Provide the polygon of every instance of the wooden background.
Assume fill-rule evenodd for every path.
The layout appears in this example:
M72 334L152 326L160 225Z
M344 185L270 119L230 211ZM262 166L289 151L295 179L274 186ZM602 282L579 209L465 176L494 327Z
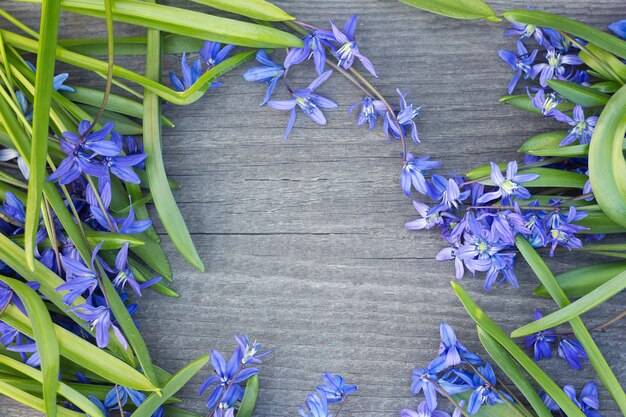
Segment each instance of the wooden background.
M414 209L399 187L399 144L387 142L382 134L356 127L346 107L360 98L360 93L337 73L319 91L340 103L341 109L326 112L330 125L320 128L300 114L290 140L281 140L289 114L258 106L265 86L244 82L239 70L223 78L224 85L193 105L165 111L178 127L164 130L164 150L168 175L184 187L175 193L208 272L200 273L185 263L166 239L164 244L172 263L179 300L148 292L141 301L137 319L157 364L173 372L213 347L231 353L234 333L247 333L275 350L261 368L261 386L256 417L291 416L327 370L341 373L361 388L343 409L344 416L391 417L418 402L410 393L411 368L424 365L437 353L440 321L448 321L470 348L480 350L474 327L450 288L454 265L433 260L443 244L437 231L417 233L406 231L402 224L415 218ZM381 77L373 83L395 102L395 88L407 91L424 112L418 122L422 144L410 149L446 162L440 174L462 173L479 164L518 157L515 151L524 139L557 125L499 103L512 73L496 54L498 48L514 49L514 40L502 37L506 24L456 21L419 11L393 0L282 1L276 3L305 22L325 26L329 17L342 24L350 14L359 14L357 34L361 51L372 59ZM508 331L530 320L535 306L551 312L555 304L529 295L538 281L524 264L517 267L521 289L500 286L484 294L482 278L465 277L463 284L489 314ZM626 14L623 0L497 1L490 2L497 11L528 5L579 19L602 28ZM621 382L626 379L625 321L595 338ZM64 14L62 38L103 35L104 24L82 16ZM560 384L573 383L578 389L595 374L588 363L580 373L570 370L563 360L543 363ZM202 412L204 401L197 396L198 385L210 374L208 368L180 393L189 409ZM623 309L624 298L621 294L584 318L588 324L598 323ZM2 6L36 27L39 16L38 6L3 2ZM0 397L0 416L32 416L36 413ZM558 273L577 265L578 256L563 255L550 262ZM290 76L292 86L306 86L313 73L298 68ZM620 414L603 390L601 400L605 417ZM100 86L102 81L73 72L71 82ZM136 58L120 58L118 63L138 70L143 66ZM178 70L177 57L167 57L164 70ZM117 33L142 33L118 24Z

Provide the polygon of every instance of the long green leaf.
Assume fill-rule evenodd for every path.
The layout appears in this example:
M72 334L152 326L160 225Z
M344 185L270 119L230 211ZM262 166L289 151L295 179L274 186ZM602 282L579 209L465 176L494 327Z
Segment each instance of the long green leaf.
M494 10L481 0L400 0L401 2L411 6L437 14L458 19L484 19L492 21L500 21Z
M255 406L258 394L258 376L259 375L255 374L247 380L245 392L239 408L237 412L236 417L251 417Z
M101 250L115 250L120 249L128 241L131 247L143 246L146 243L134 235L128 235L120 233L104 232L90 230L86 230L85 234L90 245L95 246L102 243ZM51 248L51 243L49 239L45 239L39 243L40 248ZM19 244L23 243L23 236L18 235L11 237L11 240Z
M590 228L588 230L584 230L579 233L586 234L605 234L622 233L626 232L626 228L623 226L615 222L602 211L590 211L586 217L576 222L575 224Z
M530 358L524 353L518 345L507 336L503 330L484 313L461 286L454 282L451 282L453 289L469 314L479 327L487 333L509 352L514 359L543 389L561 408L568 417L585 417L584 413L569 399L558 385Z
M83 38L81 39L69 39L59 40L59 45L71 51L90 56L107 56L107 38ZM197 51L202 47L204 42L202 40L174 34L165 34L163 37L163 54L179 54L185 52L193 52ZM134 55L145 55L146 51L146 37L115 37L115 56Z
M196 250L184 220L177 206L168 184L162 156L161 133L161 104L158 96L149 91L145 91L144 100L143 134L145 151L148 155L146 162L146 171L151 192L153 197L153 201L163 225L171 239L181 253L190 263L201 271L204 271L204 266ZM161 76L161 45L160 34L158 30L150 29L148 35L146 61L146 77L157 82Z
M522 110L536 114L541 114L541 110L536 107L532 104L531 98L526 94L520 95L509 95L502 97L499 101L513 106ZM561 102L555 107L559 110L563 112L568 111L573 109L574 105L571 103L565 102Z
M0 393L32 408L38 411L46 412L46 408L42 399L16 388L10 384L0 381ZM85 417L85 415L62 407L55 404L55 413L60 417Z
M58 394L72 403L92 417L105 417L101 410L90 400L85 396L69 385L59 381L57 391ZM14 369L40 383L43 383L45 379L42 372L17 360L8 357L0 354L0 364L8 366Z
M171 377L163 387L159 394L154 393L147 397L146 399L131 416L134 417L150 417L169 398L177 392L194 376L209 362L209 355L205 355L191 362Z
M59 350L58 341L54 330L53 323L48 310L38 294L30 287L16 279L0 276L0 280L10 287L12 291L17 295L22 302L31 320L34 338L38 352L40 356L43 390L43 398L46 410L46 414L50 417L56 417L56 397L58 385L59 365Z
M547 329L558 325L577 317L601 304L621 292L626 288L626 272L623 272L618 275L581 298L550 314L519 328L512 332L511 337L521 337Z
M553 417L552 412L548 409L535 389L524 374L519 368L517 364L509 352L505 349L487 332L477 325L478 336L481 343L490 356L498 366L509 378L516 386L528 401L535 411L538 417Z
M143 391L158 391L143 374L119 359L76 335L55 324L54 328L59 344L59 351L62 356L112 383ZM9 306L2 315L2 321L33 339L34 334L31 321L14 306Z
M573 172L564 171L556 169L539 167L537 168L522 169L518 172L521 174L538 174L540 177L530 182L524 183L524 186L528 188L541 187L577 188L582 189L588 179L586 175ZM493 185L493 182L489 179L478 181L482 184ZM472 179L475 176L474 171L467 174L468 178Z
M610 95L597 91L589 87L586 87L577 83L558 80L548 80L548 86L558 93L566 99L572 102L580 105L584 107L597 107L606 105L606 104L610 98Z
M60 0L49 0L42 4L39 47L37 55L37 69L35 83L35 93L36 99L33 104L33 113L32 150L30 156L30 172L27 203L26 208L25 233L25 244L26 260L31 270L34 270L35 250L35 243L36 235L39 229L39 215L41 207L43 184L47 175L46 166L49 125L49 117L55 65L55 55L60 15Z
M262 25L225 18L175 7L155 4L134 0L116 0L112 18L117 21L200 39L257 48L302 47L301 39L292 34ZM101 0L61 0L61 6L64 10L104 18L104 6ZM41 0L34 0L31 2L41 2Z
M601 48L622 58L626 58L626 42L614 36L580 22L573 20L554 14L530 10L513 10L502 13L502 16L509 21L524 24L528 24L556 29L568 33L585 40L591 42Z
M624 86L609 100L596 125L589 150L589 174L594 195L598 203L609 218L626 228L626 178L624 174L626 170L626 163L622 151L622 147L626 130L626 86Z
M603 263L575 269L566 272L556 276L556 280L560 288L563 290L567 297L575 298L584 296L626 270L626 262L611 262L609 263ZM535 289L534 294L546 298L551 296L542 284Z
M278 21L293 20L294 18L278 7L267 1L263 0L191 0L194 2L247 17L258 20L267 21Z
M575 335L585 350L593 367L606 388L622 411L626 415L626 396L619 382L593 340L589 332L580 317L574 317L569 322ZM570 301L558 284L552 273L543 260L529 242L520 236L516 236L516 245L520 252L535 274L543 284L554 300L559 307L563 308L570 305Z

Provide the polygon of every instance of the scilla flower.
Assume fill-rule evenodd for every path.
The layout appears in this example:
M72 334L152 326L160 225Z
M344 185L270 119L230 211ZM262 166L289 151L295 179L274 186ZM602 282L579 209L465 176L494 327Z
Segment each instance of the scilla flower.
M412 187L420 193L426 195L429 191L429 187L424 175L430 170L436 168L442 164L438 161L430 161L430 156L424 156L416 159L412 153L407 152L406 159L400 178L400 182L402 189L406 195L410 197Z
M598 120L598 116L592 116L585 118L584 111L580 105L576 105L573 110L572 117L569 116L557 110L554 114L554 117L558 120L569 124L572 128L560 143L560 146L565 146L570 144L577 140L578 140L580 144L589 144L591 140L594 130Z
M614 34L623 39L626 39L626 19L622 19L624 20L617 21L613 23L612 23L608 26L609 28Z
M370 97L366 97L360 101L350 106L348 110L351 114L357 106L361 105L361 110L359 113L357 120L357 125L361 126L367 123L369 126L369 130L372 130L375 126L379 115L383 117L387 110L385 104L380 100L376 100Z
M345 23L343 30L339 30L331 20L332 31L335 41L341 45L339 47L334 53L338 61L338 65L344 69L349 69L353 64L355 57L359 59L364 66L370 73L376 77L378 77L373 65L369 59L360 53L354 36L356 27L357 16L351 16Z
M495 163L491 162L491 179L494 185L498 187L497 191L486 193L478 198L478 202L482 204L496 199L502 197L502 203L507 204L511 203L511 196L520 199L526 199L530 198L530 192L524 187L519 184L533 181L540 176L537 174L517 174L518 167L516 161L510 161L507 167L506 178L502 175L500 168Z
M272 61L265 51L261 49L256 54L256 59L261 65L261 66L250 68L243 74L244 80L252 82L262 82L268 84L268 88L264 97L260 105L263 105L267 103L271 97L276 86L285 73L285 68Z
M269 107L279 110L289 110L291 112L284 138L287 139L295 123L296 117L296 107L300 108L305 115L319 125L326 125L326 119L321 109L324 108L337 108L339 105L333 101L314 92L321 84L329 78L332 73L330 70L324 73L314 80L307 88L294 91L291 100L272 100L268 102Z
M552 46L548 46L546 55L547 63L543 63L535 64L530 72L530 76L533 78L540 74L539 82L542 87L547 87L547 80L557 78L555 79L560 79L564 77L566 70L565 65L579 65L583 63L581 59L577 55L569 54L564 55L557 51Z
M169 77L172 84L175 90L181 92L188 90L198 79L201 75L202 71L201 63L200 59L196 59L193 63L191 67L187 63L186 53L183 53L181 60L181 64L182 78L179 78L174 72L169 72Z
M351 384L346 384L344 379L341 375L328 372L323 374L322 378L325 384L317 387L318 392L322 393L327 399L328 403L338 403L344 401L345 398L352 393L358 390L357 385Z
M534 354L534 360L538 361L544 358L548 359L552 357L551 344L557 340L554 331L550 329L546 329L525 337L524 341L527 348L533 348ZM534 313L534 320L538 320L543 317L541 310L537 308Z
M434 409L435 410L430 409L425 401L423 401L418 405L417 410L407 409L403 409L400 413L400 417L451 417L448 413L443 411Z
M527 79L528 78L534 61L537 54L538 50L534 50L530 55L521 40L517 40L517 54L511 51L503 50L498 51L499 56L516 72L509 84L508 89L508 93L511 95L523 73Z

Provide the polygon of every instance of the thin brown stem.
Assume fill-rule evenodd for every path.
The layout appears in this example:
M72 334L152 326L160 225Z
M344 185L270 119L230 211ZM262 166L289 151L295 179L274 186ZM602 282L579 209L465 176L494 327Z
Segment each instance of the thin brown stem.
M449 395L438 382L427 377L425 377L425 380L431 383L436 387L438 388L442 395L448 399L461 414L465 417L470 417L467 413L452 396Z

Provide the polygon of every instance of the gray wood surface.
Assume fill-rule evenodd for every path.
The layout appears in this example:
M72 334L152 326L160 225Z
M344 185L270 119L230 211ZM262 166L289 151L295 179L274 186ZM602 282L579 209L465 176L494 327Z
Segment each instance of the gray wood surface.
M300 114L290 140L281 140L288 114L258 106L265 87L245 82L237 71L223 78L224 85L189 107L166 110L178 126L163 133L168 175L184 187L175 193L208 272L201 273L188 266L165 238L175 276L174 287L182 296L173 300L148 291L141 301L137 319L157 364L172 371L213 348L233 350L232 333L247 333L275 350L261 367L261 385L256 417L292 416L326 370L340 372L361 388L341 411L345 416L390 417L418 402L410 393L411 368L425 364L437 353L439 321L447 320L470 348L480 350L474 327L450 288L454 265L433 260L442 245L438 232L407 232L402 225L415 217L413 208L399 188L399 144L387 142L383 135L356 127L346 107L361 98L358 91L337 74L319 90L343 106L327 113L329 125L321 129ZM478 164L518 157L515 151L525 138L556 125L498 103L512 74L495 53L500 48L513 49L513 41L502 36L504 24L456 21L421 12L393 0L285 1L276 2L303 21L324 26L329 17L341 23L352 13L360 15L357 34L362 50L375 64L381 77L373 83L396 102L395 88L406 90L424 110L418 122L422 145L411 150L445 162L441 174L460 173ZM464 278L463 285L503 328L509 331L530 320L535 306L551 312L555 304L530 295L538 281L524 264L517 267L521 289L501 286L486 294L482 290L482 279ZM542 10L560 12L602 28L625 13L623 0L497 1L490 2L497 11L529 4ZM621 382L626 379L625 321L594 337ZM578 389L595 374L588 362L580 373L571 370L559 359L542 364L560 384L573 383ZM64 14L62 37L103 35L103 24L86 17ZM588 324L599 322L623 309L624 297L620 295L584 317ZM203 402L195 392L209 372L208 368L180 393L190 410L203 411ZM3 6L36 27L38 6L2 2ZM37 414L5 398L0 398L0 416L31 416ZM580 264L579 256L563 255L549 262L559 272ZM313 74L299 69L290 74L292 86L306 85ZM601 400L605 417L621 415L603 390ZM143 65L133 57L118 61L136 70ZM102 82L77 74L71 79L94 85ZM178 69L175 57L167 57L165 69ZM141 33L118 24L118 33Z

